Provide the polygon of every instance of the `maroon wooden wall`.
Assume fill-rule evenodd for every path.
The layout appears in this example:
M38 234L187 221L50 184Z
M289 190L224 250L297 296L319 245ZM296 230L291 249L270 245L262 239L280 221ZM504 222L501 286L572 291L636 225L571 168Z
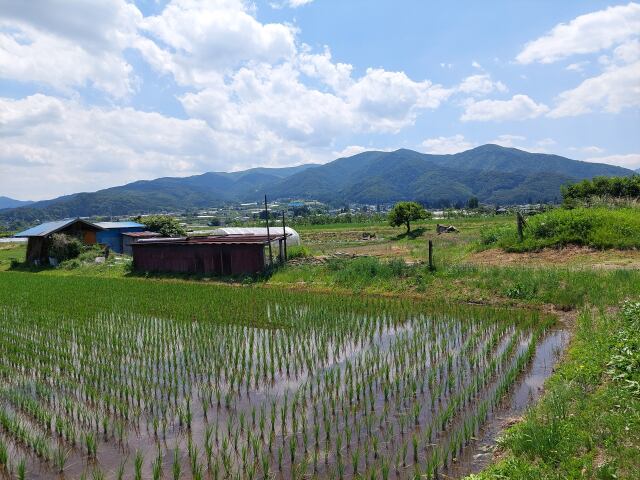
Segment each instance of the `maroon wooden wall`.
M228 275L252 274L262 271L264 267L264 246L260 244L215 244L197 243L187 244L183 243L173 244L157 244L133 244L133 265L135 270L149 272L166 272L200 274Z

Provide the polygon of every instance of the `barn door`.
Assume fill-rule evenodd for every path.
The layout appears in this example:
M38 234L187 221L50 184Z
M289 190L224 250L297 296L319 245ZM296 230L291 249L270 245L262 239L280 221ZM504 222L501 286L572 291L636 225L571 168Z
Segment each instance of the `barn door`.
M92 245L96 243L96 232L94 231L84 231L83 238L83 243L87 245Z

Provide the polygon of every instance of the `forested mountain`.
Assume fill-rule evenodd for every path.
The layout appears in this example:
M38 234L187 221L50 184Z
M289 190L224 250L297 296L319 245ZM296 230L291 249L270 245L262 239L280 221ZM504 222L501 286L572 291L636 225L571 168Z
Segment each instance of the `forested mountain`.
M305 165L287 168L257 168L234 173L214 172L183 178L169 177L136 182L91 193L79 193L0 212L0 221L9 224L40 221L75 216L121 215L203 208L230 201L259 201L265 193L271 198L295 198L316 199L334 205L349 203L385 203L411 199L434 207L465 203L472 195L485 203L510 204L555 201L560 199L560 185L595 176L632 175L633 171L615 166L577 161L555 155L534 153L492 145L486 145L453 155L431 155L403 149L391 152L369 151L321 165Z
M4 196L0 196L0 209L14 208L31 204L34 202L28 201L23 201L14 199Z

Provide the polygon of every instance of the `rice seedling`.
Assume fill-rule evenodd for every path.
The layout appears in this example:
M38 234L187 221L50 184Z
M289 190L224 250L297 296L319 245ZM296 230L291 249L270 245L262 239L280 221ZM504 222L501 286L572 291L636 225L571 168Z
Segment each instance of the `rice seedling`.
M391 300L358 299L272 291L233 291L216 286L210 304L198 312L153 310L160 314L148 316L113 307L98 311L71 305L64 317L35 307L31 311L0 307L0 435L0 466L12 444L34 454L45 469L79 477L67 458L85 455L93 462L104 451L115 460L116 477L180 478L188 468L192 477L231 478L266 478L278 470L285 478L312 474L318 478L349 478L388 474L392 466L401 478L409 478L417 472L436 473L461 452L528 363L549 321L534 314L444 306L409 305ZM146 453L154 456L147 473L142 470ZM169 448L163 439L187 439ZM162 462L163 456L172 454L173 462Z

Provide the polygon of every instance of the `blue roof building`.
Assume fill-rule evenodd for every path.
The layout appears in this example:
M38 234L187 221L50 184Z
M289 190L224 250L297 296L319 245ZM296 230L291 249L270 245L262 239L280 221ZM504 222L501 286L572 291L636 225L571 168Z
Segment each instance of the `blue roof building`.
M123 222L97 222L96 225L103 229L97 233L97 243L108 246L113 252L119 253L123 253L124 249L124 238L122 234L134 232L141 232L145 231L145 225L136 222L127 221Z

